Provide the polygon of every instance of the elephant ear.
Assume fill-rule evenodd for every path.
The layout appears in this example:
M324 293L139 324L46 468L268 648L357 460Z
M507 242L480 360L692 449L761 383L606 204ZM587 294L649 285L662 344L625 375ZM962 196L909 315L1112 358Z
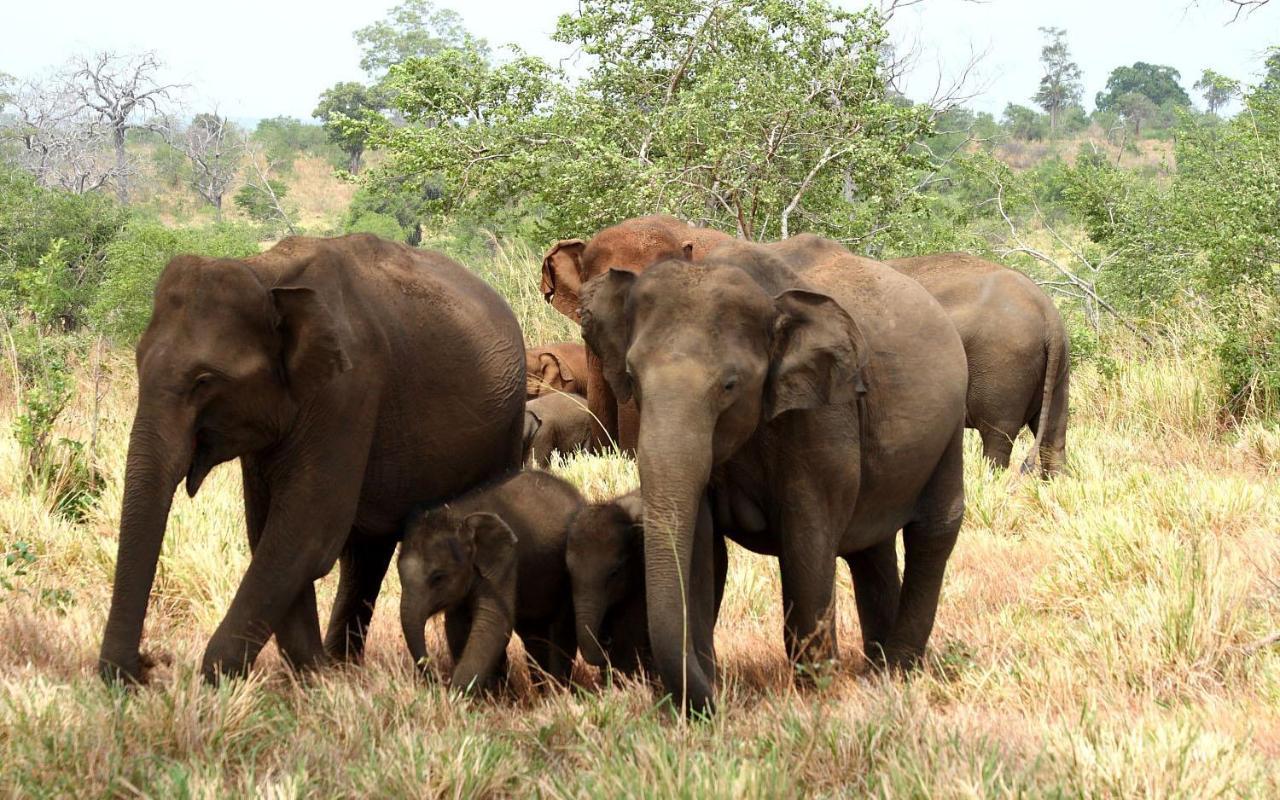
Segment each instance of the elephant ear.
M577 319L580 302L579 293L582 285L581 270L581 260L586 244L582 239L559 240L545 255L542 264L541 291L545 301L551 304L558 311L571 319Z
M517 569L516 545L517 539L514 533L500 516L487 512L477 512L469 515L463 520L459 534L464 547L474 553L474 561L477 572L496 589L514 588Z
M559 357L552 353L544 353L539 356L541 378L543 385L549 388L559 390L567 383L574 379L573 373Z
M787 411L852 402L863 391L862 374L868 355L866 342L858 326L845 310L828 295L793 288L778 295L774 300L778 315L775 322L770 369L767 386L765 418L770 420Z
M581 317L583 337L589 347L601 360L603 373L618 402L626 402L632 395L631 380L626 368L626 357L630 336L630 322L626 306L628 298L637 278L634 272L610 268L608 272L594 278L583 287L583 301L581 307Z
M290 391L298 400L306 398L336 376L351 369L352 364L343 346L337 322L333 314L316 290L305 287L276 287L271 290L271 298L279 319L278 329L281 335L283 364Z
M533 410L527 407L525 412L523 436L523 455L527 458L533 444L533 440L543 423L541 417Z

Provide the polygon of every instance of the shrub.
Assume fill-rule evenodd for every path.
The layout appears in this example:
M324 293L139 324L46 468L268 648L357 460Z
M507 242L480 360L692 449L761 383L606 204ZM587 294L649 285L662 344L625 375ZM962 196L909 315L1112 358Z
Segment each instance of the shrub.
M254 229L244 225L224 223L204 228L170 229L156 222L134 221L107 247L106 262L107 277L103 282L91 316L100 330L121 342L133 342L144 330L151 314L154 286L161 272L170 259L181 253L193 253L214 257L245 257L260 251Z
M246 184L237 191L234 197L234 204L251 218L260 222L268 222L279 221L279 212L271 196L264 188L254 184ZM268 185L277 200L283 200L287 193L288 187L282 182L269 178Z
M405 241L405 232L395 218L389 215L375 212L368 212L357 217L346 224L344 233L370 233L392 241Z

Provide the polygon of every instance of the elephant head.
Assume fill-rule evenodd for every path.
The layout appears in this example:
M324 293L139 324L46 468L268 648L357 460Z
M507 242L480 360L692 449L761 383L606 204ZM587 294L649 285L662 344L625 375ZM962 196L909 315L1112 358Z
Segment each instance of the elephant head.
M633 492L608 503L589 506L581 511L570 526L567 539L566 562L571 581L579 648L585 661L593 666L604 667L607 662L605 651L610 641L607 621L610 611L634 592L642 590L644 574L642 521L643 507L639 492Z
M672 260L652 266L642 275L613 270L586 284L581 325L588 345L600 356L606 378L619 399L634 395L642 411L637 452L643 499L645 576L650 640L655 666L667 689L693 709L711 709L711 681L693 654L690 642L690 597L696 582L712 583L712 575L690 575L696 526L713 466L727 461L765 425L787 412L853 401L867 348L855 321L829 296L800 288L788 289L771 298L755 274L776 274L771 257L760 255L761 263L747 264L713 254L701 265Z
M576 388L576 381L585 380L585 376L578 376L569 362L558 353L544 349L540 350L528 349L526 357L526 398L532 399L554 391L571 392Z
M461 517L446 507L411 516L406 527L397 566L402 586L401 623L407 646L417 666L423 667L426 654L424 627L433 615L473 600L471 631L467 649L454 668L454 685L462 687L474 682L483 683L488 664L478 663L482 649L486 654L505 647L514 623L515 582L517 569L516 538L510 527L497 515L481 511ZM472 648L470 642L474 641L492 646Z
M324 385L352 367L347 346L351 333L319 290L304 285L266 285L252 262L180 256L168 263L155 288L153 316L135 351L139 396L128 447L119 545L112 599L98 665L105 680L143 680L138 649L148 602L175 487L185 479L187 493L194 496L213 466L277 443L291 428L300 408ZM336 258L318 245L283 246L298 262L297 275L317 259Z

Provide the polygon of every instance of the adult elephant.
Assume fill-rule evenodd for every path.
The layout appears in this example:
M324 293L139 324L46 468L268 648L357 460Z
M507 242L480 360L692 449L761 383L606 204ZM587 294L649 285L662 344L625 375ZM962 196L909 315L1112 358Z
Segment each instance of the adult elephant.
M1017 271L968 254L955 252L892 260L886 263L917 281L937 299L950 316L964 342L970 376L967 403L966 426L979 430L985 458L1000 467L1008 468L1013 442L1025 425L1034 433L1034 446L1021 467L1024 473L1034 470L1038 454L1042 474L1047 477L1059 472L1064 466L1068 415L1069 337L1055 304L1033 281Z
M415 503L439 502L520 465L524 399L523 343L518 323L504 301L484 283L447 257L362 235L334 239L288 238L261 255L242 260L179 256L167 265L156 286L153 317L137 348L139 396L129 444L116 574L98 667L105 679L143 680L138 647L174 489L182 479L193 496L214 465L240 458L251 561L228 611L207 645L201 670L207 679L244 674L272 633L290 665L300 668L361 656L367 626L404 517ZM340 581L327 635L322 643L313 584L341 558Z
M546 301L571 320L579 321L580 291L586 282L613 269L639 273L660 260L675 258L698 260L716 246L732 240L728 235L715 230L692 227L672 216L656 215L629 219L600 231L591 240L571 239L559 241L543 256L541 290ZM637 445L638 415L634 402L619 403L604 377L599 357L587 347L586 392L589 409L600 423L602 432L624 449L631 450Z
M642 410L637 452L644 511L644 555L649 634L656 670L678 702L694 711L713 708L716 535L721 533L756 551L780 558L787 652L797 662L824 660L837 655L831 605L836 557L850 563L867 655L878 662L904 667L921 658L933 625L943 573L963 515L962 448L966 375L963 345L943 309L919 284L877 262L838 252L811 236L790 246L815 258L801 275L769 248L736 241L714 249L700 265L664 260L642 274L613 269L584 286L582 329L618 399L635 398ZM903 530L906 560L901 584L897 568L895 537Z

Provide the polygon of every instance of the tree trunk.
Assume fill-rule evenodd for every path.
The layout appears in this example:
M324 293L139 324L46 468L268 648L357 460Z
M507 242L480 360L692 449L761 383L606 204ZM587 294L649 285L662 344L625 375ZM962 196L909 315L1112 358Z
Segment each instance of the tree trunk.
M129 205L129 196L127 180L127 155L125 147L126 141L126 129L122 126L116 126L113 130L113 139L116 161L116 168L115 183L117 198L122 205Z

